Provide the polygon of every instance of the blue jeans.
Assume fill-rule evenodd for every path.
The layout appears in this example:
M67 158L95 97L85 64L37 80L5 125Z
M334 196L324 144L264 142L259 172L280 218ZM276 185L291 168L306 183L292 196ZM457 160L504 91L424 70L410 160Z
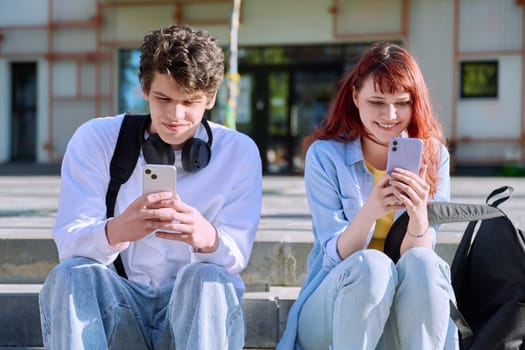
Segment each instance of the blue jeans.
M198 263L188 265L179 271L175 283L158 288L142 285L122 278L106 266L90 259L82 258L72 258L59 264L51 271L39 295L42 333L45 349L59 350L140 349L231 349L238 350L244 348L245 324L241 300L224 269L214 264Z
M450 281L449 266L433 250L425 248L412 248L403 255L396 265L382 252L375 250L365 250L357 252L346 259L334 268L305 303L302 308L299 317L298 340L304 350L338 349L397 349L404 350L459 349L457 330L449 314L449 298L455 300Z

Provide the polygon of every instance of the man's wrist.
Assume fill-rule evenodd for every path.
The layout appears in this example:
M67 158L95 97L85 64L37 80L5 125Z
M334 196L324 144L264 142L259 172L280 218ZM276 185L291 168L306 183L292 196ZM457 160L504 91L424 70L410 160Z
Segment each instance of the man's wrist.
M195 252L200 253L211 253L215 252L218 248L219 244L219 236L217 228L212 224L210 224L214 230L215 238L213 245L209 247L197 248L196 247Z
M118 240L116 240L114 236L114 232L110 229L110 226L112 226L114 218L108 218L105 225L105 231L106 239L109 245L114 248L119 250L121 246L125 244L124 242L118 242ZM110 230L112 233L110 235Z

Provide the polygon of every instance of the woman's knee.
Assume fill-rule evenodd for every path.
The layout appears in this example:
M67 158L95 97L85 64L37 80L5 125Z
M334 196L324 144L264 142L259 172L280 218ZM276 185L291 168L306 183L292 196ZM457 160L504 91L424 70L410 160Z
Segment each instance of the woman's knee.
M450 269L448 264L436 254L434 250L428 248L416 247L408 250L403 254L397 264L399 273L405 279L412 279L416 281L416 283L421 283L426 280L431 281L441 281L445 282L450 280Z
M398 262L398 269L406 269L412 271L411 273L425 273L431 270L439 269L443 266L448 267L448 264L435 253L435 251L429 248L421 247L416 247L408 250L402 255Z
M382 290L391 284L395 289L396 269L391 259L380 251L370 249L357 252L353 254L342 262L338 270L338 274L337 278L341 288L351 284L358 284L369 290ZM388 282L394 280L393 284Z

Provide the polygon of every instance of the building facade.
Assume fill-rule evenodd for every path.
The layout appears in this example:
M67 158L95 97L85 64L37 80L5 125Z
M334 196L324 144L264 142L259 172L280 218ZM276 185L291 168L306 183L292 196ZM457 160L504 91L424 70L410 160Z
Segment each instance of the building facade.
M237 129L250 135L260 147L265 173L302 173L301 139L324 117L339 77L353 66L362 52L374 41L392 41L408 48L418 61L428 82L435 108L445 128L455 165L486 165L525 164L525 110L522 103L525 92L525 25L523 0L242 0L238 35L240 86L237 114ZM185 24L209 31L228 50L232 0L1 0L0 8L0 163L18 162L59 163L72 133L82 123L91 118L131 111L144 112L137 75L138 48L146 31L174 23ZM211 120L223 122L227 89L222 86L217 105L210 113Z

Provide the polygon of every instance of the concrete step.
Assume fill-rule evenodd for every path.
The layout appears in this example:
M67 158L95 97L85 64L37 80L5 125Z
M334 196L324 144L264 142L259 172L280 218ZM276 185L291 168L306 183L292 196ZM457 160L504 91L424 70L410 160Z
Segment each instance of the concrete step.
M312 247L312 238L311 233L305 234L296 234L287 233L280 235L275 233L262 235L256 240L248 266L243 272L242 276L246 284L250 289L254 288L259 289L266 285L279 286L300 286L306 277L306 263L307 257ZM50 270L58 263L57 251L54 241L50 238L40 238L22 237L18 234L18 238L6 237L0 240L0 283L43 283ZM454 231L444 231L440 232L436 249L438 254L450 263L461 235L461 225Z
M305 271L306 257L312 245L312 241L294 241L282 236L280 241L265 239L259 240L255 242L250 261L242 276L247 286L279 285L284 286L288 285L293 286L299 285L305 279ZM0 283L43 283L50 270L59 262L55 242L49 238L5 238L0 240Z
M0 182L0 283L42 283L50 270L58 262L55 244L51 238L51 229L55 218L59 192L59 176L2 176ZM261 219L252 255L248 266L242 274L249 290L264 290L268 285L277 286L299 286L304 280L306 273L306 260L312 245L311 220L309 209L305 194L303 178L298 176L264 176L263 181L263 203ZM483 203L488 193L493 189L502 185L512 185L515 190L512 200L505 203L504 208L515 222L525 228L525 178L472 178L452 177L452 200L456 202ZM462 233L466 225L461 223L443 225L438 236L437 253L450 263Z
M41 284L0 284L0 347L14 347L37 348L42 346L38 300L38 294L41 288ZM244 295L243 306L246 317L247 332L245 348L271 349L275 347L283 332L288 312L300 289L296 287L280 288L272 288L267 292L249 292Z

